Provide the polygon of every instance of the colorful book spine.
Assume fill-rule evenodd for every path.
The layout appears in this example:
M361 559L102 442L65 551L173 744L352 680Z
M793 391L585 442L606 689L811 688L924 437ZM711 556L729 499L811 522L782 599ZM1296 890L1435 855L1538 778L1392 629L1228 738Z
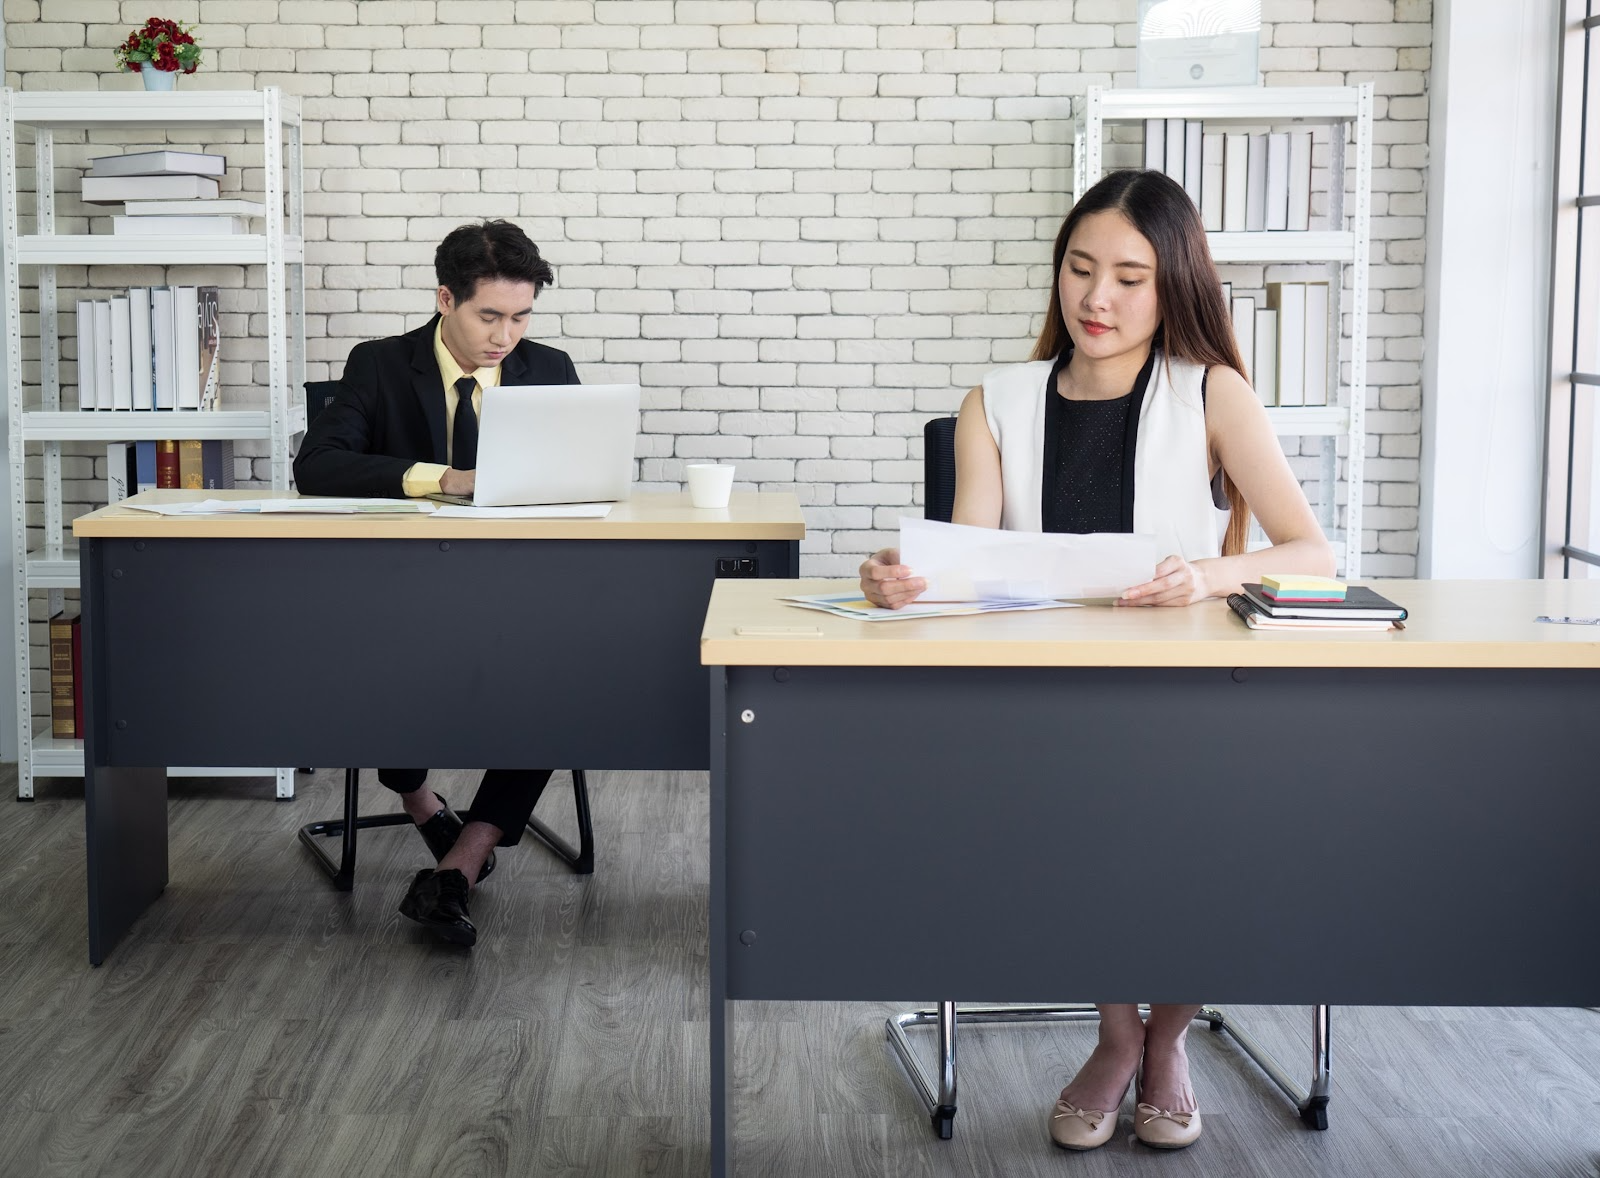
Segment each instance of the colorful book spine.
M52 737L71 739L77 735L73 701L72 644L71 621L63 612L51 617L49 624Z
M164 489L168 488L175 489L179 487L179 459L176 441L163 440L156 443L156 487Z
M178 451L179 479L178 484L181 489L204 489L203 466L203 448L200 440L181 440L177 443Z

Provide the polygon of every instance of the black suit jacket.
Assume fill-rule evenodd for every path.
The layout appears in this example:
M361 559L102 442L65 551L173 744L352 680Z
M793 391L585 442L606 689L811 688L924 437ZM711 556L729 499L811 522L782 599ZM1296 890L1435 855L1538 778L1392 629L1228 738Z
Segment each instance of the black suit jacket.
M296 484L302 493L339 496L402 497L404 473L416 462L448 463L444 385L433 347L437 314L423 326L404 335L357 344L347 360L338 396L311 422L293 465ZM580 384L570 357L560 350L525 339L518 342L500 363L502 385Z

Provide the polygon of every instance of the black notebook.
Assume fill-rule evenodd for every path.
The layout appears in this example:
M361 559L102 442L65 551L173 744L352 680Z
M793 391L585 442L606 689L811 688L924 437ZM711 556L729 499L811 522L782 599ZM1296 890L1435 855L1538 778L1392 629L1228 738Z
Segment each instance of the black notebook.
M1253 606L1269 617L1339 620L1354 619L1399 621L1408 618L1407 610L1365 586L1352 585L1347 588L1345 600L1338 602L1277 602L1267 596L1260 584L1245 584L1241 587Z

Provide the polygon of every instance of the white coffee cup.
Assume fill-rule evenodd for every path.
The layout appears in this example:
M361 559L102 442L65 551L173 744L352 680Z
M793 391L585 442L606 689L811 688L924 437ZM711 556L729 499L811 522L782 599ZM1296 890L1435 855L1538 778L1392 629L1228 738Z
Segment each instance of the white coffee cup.
M721 509L728 507L735 466L730 464L694 463L685 466L689 494L693 507L700 509Z

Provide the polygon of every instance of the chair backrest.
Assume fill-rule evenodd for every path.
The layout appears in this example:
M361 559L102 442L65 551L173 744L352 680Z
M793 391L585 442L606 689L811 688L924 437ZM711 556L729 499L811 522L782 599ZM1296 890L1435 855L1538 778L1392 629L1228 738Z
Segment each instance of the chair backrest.
M952 415L929 420L924 426L924 473L925 495L924 518L949 523L952 518L956 479L955 456L955 430L957 418Z
M304 386L306 395L306 419L308 428L315 418L327 405L331 403L342 389L342 382L335 380L307 381Z

